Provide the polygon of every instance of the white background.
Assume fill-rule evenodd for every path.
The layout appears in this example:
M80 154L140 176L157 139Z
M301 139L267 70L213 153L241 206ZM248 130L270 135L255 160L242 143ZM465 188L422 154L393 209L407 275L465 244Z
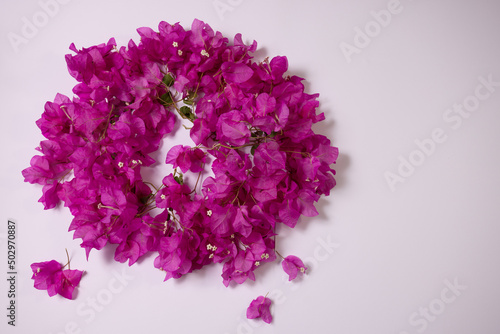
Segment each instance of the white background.
M499 1L404 0L382 27L372 14L390 8L390 0L337 1L191 0L121 1L74 0L58 6L46 22L40 21L37 32L23 36L24 23L43 19L43 7L38 1L0 1L0 99L1 103L0 228L0 318L1 333L158 333L334 333L407 334L420 333L500 333L500 225L500 177L499 128L500 86L478 88L484 99L473 98L481 79L500 82L500 5ZM193 18L200 18L230 38L240 31L247 42L258 41L257 57L287 55L290 73L305 77L308 93L320 93L320 109L328 118L315 131L327 135L340 150L336 188L317 205L321 216L302 220L295 230L282 228L278 242L279 253L299 255L311 266L309 275L298 282L288 283L279 263L269 264L257 271L257 280L230 289L222 286L221 266L215 266L191 274L181 280L163 282L163 274L152 267L153 256L132 267L112 261L113 249L92 252L87 263L83 250L67 231L71 217L66 208L46 211L38 202L42 188L22 182L21 170L27 167L38 143L43 139L35 123L42 113L44 103L58 92L69 95L75 82L67 72L64 56L73 41L79 49L104 42L114 36L120 46L138 37L135 29L142 26L156 27L161 20L190 27ZM86 270L76 300L71 301L34 289L29 264L54 259L65 262L65 247L70 252L73 268ZM8 217L18 221L17 328L7 326L6 224ZM270 325L245 319L245 310L252 299L270 292L274 322ZM416 141L428 142L434 131L441 131L441 142L426 146L429 154L419 153ZM448 109L470 102L474 111L459 118ZM403 174L390 188L386 173L398 174L398 167ZM12 45L8 33L27 38L23 44ZM341 49L348 44L358 50L348 57ZM400 164L409 159L419 165L405 170ZM367 42L358 32L367 29L371 36Z

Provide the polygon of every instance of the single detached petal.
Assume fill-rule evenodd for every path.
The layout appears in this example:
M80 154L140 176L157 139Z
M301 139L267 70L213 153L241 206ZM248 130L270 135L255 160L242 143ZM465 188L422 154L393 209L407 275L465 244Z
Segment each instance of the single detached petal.
M253 300L247 309L247 318L250 319L262 318L263 321L269 324L272 320L272 316L270 310L271 301L268 297L260 296Z
M304 273L307 269L301 259L295 256L291 255L286 257L285 257L282 263L282 267L285 272L289 275L289 281L290 281L296 278L299 273Z

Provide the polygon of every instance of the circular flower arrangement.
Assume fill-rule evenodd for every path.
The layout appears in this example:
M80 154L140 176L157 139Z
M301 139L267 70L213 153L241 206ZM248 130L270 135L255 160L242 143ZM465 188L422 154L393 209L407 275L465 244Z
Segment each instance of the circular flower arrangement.
M254 270L265 263L276 260L275 242L276 226L281 223L293 228L301 215L312 217L318 214L314 204L335 186L334 171L330 166L336 161L338 151L325 136L314 133L310 126L324 119L324 114L316 114L318 94L305 94L301 77L284 75L288 66L286 57L279 56L259 62L251 61L258 44L245 45L238 33L231 44L220 32L215 32L201 21L195 19L189 31L178 24L159 23L159 33L149 28L137 29L142 41L118 48L113 38L107 43L79 50L72 44L70 49L77 54L65 56L69 72L79 82L73 89L73 99L58 94L53 102L47 102L43 114L37 123L45 139L37 149L43 154L32 157L31 166L23 171L25 181L44 185L41 200L46 210L53 208L62 200L74 217L69 227L75 238L80 238L88 256L91 249L99 250L109 243L116 244L115 261L133 263L148 253L155 252L154 266L166 273L165 279L177 278L211 263L223 263L222 279L226 286L232 281L239 283L255 278ZM194 144L172 146L164 160L174 168L174 172L164 177L160 185L144 178L140 170L157 163L150 155L162 145L171 146L166 135L182 128L176 125L178 117L182 118ZM293 256L284 259L283 268L293 277L306 269L301 260ZM190 186L183 176L189 174L196 183ZM205 175L210 165L212 176Z

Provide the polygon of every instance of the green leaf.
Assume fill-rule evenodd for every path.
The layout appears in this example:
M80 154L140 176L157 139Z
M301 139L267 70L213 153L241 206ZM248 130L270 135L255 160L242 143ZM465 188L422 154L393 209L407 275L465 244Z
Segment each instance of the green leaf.
M164 77L162 81L167 87L171 87L173 84L175 80L174 79L171 75L167 73Z
M260 144L260 143L256 144L251 147L251 154L253 155L255 154L255 150L257 149Z
M197 97L197 93L192 91L188 91L187 95L183 100L184 103L189 105L193 105L195 100Z
M161 103L165 106L168 106L173 104L173 102L172 97L170 93L166 93L160 96Z
M191 108L187 106L182 106L180 109L180 113L190 120L194 120L196 118L194 114L192 112Z
M113 115L109 118L109 121L112 126L113 125L119 120L119 115L115 114Z
M143 196L139 197L139 202L140 200L141 204L146 204L148 201L150 197L149 195L147 196Z
M190 113L191 115L191 108L190 108L187 106L182 106L180 109L181 114L182 114L187 117L188 117Z
M174 176L175 181L179 184L182 185L183 183L183 175L184 174L180 173L176 176Z

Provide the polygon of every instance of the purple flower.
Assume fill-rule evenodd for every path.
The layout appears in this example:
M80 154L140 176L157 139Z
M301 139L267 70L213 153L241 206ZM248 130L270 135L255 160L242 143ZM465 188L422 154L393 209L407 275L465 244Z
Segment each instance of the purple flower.
M74 299L74 289L78 286L82 276L83 271L77 270L71 270L67 269L61 271L56 274L56 282L58 282L57 287L57 293L64 297L68 299Z
M31 264L31 268L33 272L32 280L34 278L34 288L41 290L47 290L50 297L58 293L55 288L56 282L56 274L62 270L62 265L58 262L54 260L49 261Z
M255 150L254 159L255 166L265 175L269 175L273 174L277 170L286 168L286 155L279 150L279 145L276 141L271 141L271 142L260 144L258 148Z
M270 96L266 93L261 93L256 99L256 111L259 117L260 116L265 116L270 113L271 113L275 110L276 106L276 100L274 97Z
M164 178L162 183L165 187L158 192L156 196L156 207L161 208L175 208L189 200L189 195L190 189L187 185L183 184L179 184L174 178L173 174L169 174Z
M226 62L221 65L222 74L226 81L230 83L242 83L250 79L253 75L253 70L248 66L242 63L232 63Z
M307 269L301 259L295 256L291 255L285 257L282 262L282 267L285 272L289 275L289 282L297 277L299 273L301 274L305 273Z
M206 158L205 153L201 149L197 148L190 148L189 146L177 145L171 148L167 154L166 161L167 164L172 164L174 168L179 167L183 173L187 172L189 170L196 173L202 171Z
M220 116L217 125L218 135L221 141L225 141L232 145L236 146L240 146L246 143L251 134L243 115L239 110L233 110Z
M247 309L247 318L250 319L262 318L263 321L269 324L272 320L272 316L270 312L271 301L268 297L260 296L252 301Z
M39 201L40 202L44 204L44 208L45 210L50 209L56 207L60 200L57 194L58 189L60 189L60 183L57 182L52 184L44 185L42 190L43 194Z
M70 49L78 54L74 56L70 55L66 55L66 60L70 74L78 81L88 83L95 74L99 75L109 66L106 62L105 56L106 57L111 49L117 45L113 37L107 44L102 44L88 48L84 48L80 51L77 50L74 44L71 44Z
M193 121L193 126L190 131L190 134L191 138L196 145L202 144L207 145L207 139L211 132L208 126L208 121L203 118L198 118Z
M25 179L25 181L33 184L36 183L44 185L48 184L47 178L48 179L54 178L54 173L50 165L50 161L47 157L35 155L31 160L31 166L23 170L22 173Z
M197 252L200 242L199 236L195 233L185 230L187 231L178 231L169 237L166 236L161 238L159 246L159 254L154 261L154 266L166 272L165 280L172 278L176 279L196 269L194 263L198 254Z
M211 231L215 234L219 236L228 236L233 232L232 227L233 223L234 223L237 210L234 206L223 207L217 204L214 204L211 209L210 224Z
M58 294L68 299L73 299L74 290L78 285L82 277L83 271L67 269L63 271L63 266L58 262L54 260L50 261L30 264L33 272L32 278L34 281L34 288L41 290L46 290L51 297Z
M236 209L236 214L233 221L233 225L234 231L239 233L240 234L244 237L248 237L251 233L253 229L253 227L248 218L248 212L246 207L244 206L243 206Z

